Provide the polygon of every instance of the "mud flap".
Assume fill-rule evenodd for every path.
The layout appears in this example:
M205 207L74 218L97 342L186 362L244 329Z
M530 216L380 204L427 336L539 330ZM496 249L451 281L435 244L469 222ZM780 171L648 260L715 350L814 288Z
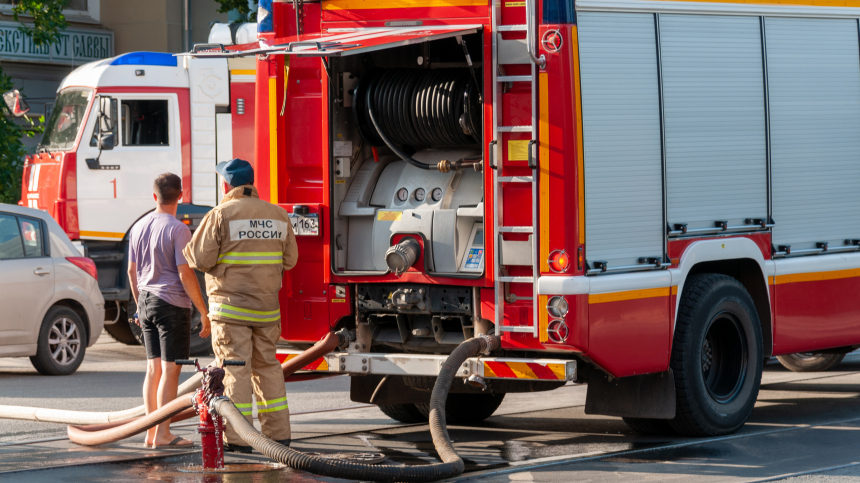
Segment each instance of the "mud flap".
M661 373L610 379L605 373L596 371L589 375L585 409L585 414L594 414L623 417L662 419L672 419L675 415L676 405L674 379L672 369Z

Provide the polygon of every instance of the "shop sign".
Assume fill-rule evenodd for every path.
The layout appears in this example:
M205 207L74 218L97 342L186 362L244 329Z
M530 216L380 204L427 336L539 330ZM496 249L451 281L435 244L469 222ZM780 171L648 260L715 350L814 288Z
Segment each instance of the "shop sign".
M113 56L113 33L109 32L75 29L62 30L59 42L49 45L36 45L32 42L32 38L18 29L18 24L14 22L0 22L0 59L9 60L41 61L53 63L74 64L80 64Z

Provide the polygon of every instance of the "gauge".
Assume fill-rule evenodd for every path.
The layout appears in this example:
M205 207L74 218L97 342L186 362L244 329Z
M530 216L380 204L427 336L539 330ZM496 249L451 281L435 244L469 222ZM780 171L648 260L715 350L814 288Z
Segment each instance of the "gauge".
M434 188L431 193L431 198L433 202L437 202L441 200L443 195L443 192L441 188Z
M408 190L405 188L401 188L397 191L396 195L397 199L401 202L405 202L408 198Z
M426 194L424 189L422 188L417 188L414 192L414 196L417 201L419 202L423 202L425 200L425 196Z

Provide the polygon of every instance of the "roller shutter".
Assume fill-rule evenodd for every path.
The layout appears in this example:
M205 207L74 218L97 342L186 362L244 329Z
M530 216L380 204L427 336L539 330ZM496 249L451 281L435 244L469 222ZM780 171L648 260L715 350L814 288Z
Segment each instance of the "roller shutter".
M583 13L578 15L584 151L586 238L586 254L588 261L607 261L613 266L634 264L642 256L654 257L663 255L663 226L662 173L659 99L654 16L649 14Z
M858 45L858 25L856 20L767 18L765 22L770 112L773 193L774 243L791 245L793 250L815 247L815 242L829 242L833 245L842 245L845 238L860 238L860 53Z
M665 122L668 223L686 223L689 229L714 227L715 220L729 221L729 225L743 225L747 218L767 218L767 168L764 83L760 20L756 17L660 15L660 30L664 112Z

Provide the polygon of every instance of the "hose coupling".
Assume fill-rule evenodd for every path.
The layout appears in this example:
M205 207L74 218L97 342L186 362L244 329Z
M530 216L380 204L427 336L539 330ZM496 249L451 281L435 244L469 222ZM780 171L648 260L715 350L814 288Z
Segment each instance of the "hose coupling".
M209 405L209 412L216 415L221 416L218 411L218 407L221 402L230 402L230 399L226 396L217 396L210 399Z
M480 353L483 355L489 356L493 350L497 350L500 346L500 341L497 337L484 334L479 334L478 337L486 341L486 348Z
M399 242L388 249L385 254L385 260L388 268L398 276L409 269L417 260L420 254L421 248L418 242L413 237L406 237Z
M345 328L343 328L335 332L335 334L338 338L339 342L338 343L338 347L346 347L351 342L356 341L356 336L354 332L350 331Z
M439 172L446 173L453 171L458 171L462 169L470 167L479 172L482 171L482 159L478 158L465 158L452 162L448 160L442 160L438 162L436 167Z

